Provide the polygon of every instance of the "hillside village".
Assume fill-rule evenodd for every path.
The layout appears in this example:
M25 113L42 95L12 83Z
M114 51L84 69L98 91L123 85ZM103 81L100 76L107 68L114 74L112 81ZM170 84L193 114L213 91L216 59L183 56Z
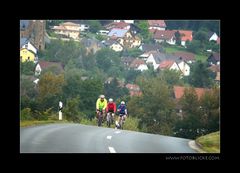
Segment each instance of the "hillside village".
M121 99L125 99L131 103L131 98L143 96L146 92L144 86L139 81L162 78L166 79L169 85L171 96L175 104L176 115L183 119L184 115L184 109L178 101L184 96L184 91L192 88L195 92L198 100L207 92L215 88L220 89L220 36L219 29L215 31L208 28L198 28L194 30L189 28L183 28L177 26L178 21L156 20L106 20L102 21L74 20L20 20L20 48L21 78L26 83L32 86L31 94L28 87L21 87L21 93L23 105L22 109L32 107L34 110L34 101L31 97L36 97L37 101L42 102L51 90L45 91L47 86L41 86L46 79L56 80L57 84L54 84L56 94L51 96L52 102L57 104L59 96L64 99L67 105L67 99L72 98L78 92L80 97L85 96L81 92L90 93L85 95L95 100L91 101L86 99L79 103L79 107L88 104L93 105L97 97L101 93L93 90L99 90L109 97L113 97L117 102ZM75 76L80 76L80 81L76 81L75 86L69 87L71 82L75 82ZM85 114L91 113L91 106L85 107ZM41 112L53 106L48 105L43 105ZM87 82L97 86L92 88L88 86ZM79 83L81 91L76 88ZM197 21L191 25L197 26ZM200 76L200 74L209 74L205 76ZM82 91L87 88L90 90ZM98 87L99 83L103 84Z

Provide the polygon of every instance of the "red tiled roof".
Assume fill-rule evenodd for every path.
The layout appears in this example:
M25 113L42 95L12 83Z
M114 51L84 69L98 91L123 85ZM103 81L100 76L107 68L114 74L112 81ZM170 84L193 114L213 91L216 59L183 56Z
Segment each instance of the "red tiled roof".
M144 64L145 64L145 61L141 59L134 59L130 65L130 67L135 68L139 67L139 65Z
M158 29L149 29L148 31L154 34L157 30Z
M169 68L174 64L174 61L172 60L166 60L162 61L159 65L159 67L160 69Z
M63 69L63 67L61 63L59 62L55 62L43 61L39 61L39 64L42 69L45 69L50 67L55 66L61 69L62 71Z
M139 91L140 89L140 87L138 85L134 84L126 84L126 88L128 88L130 90L134 90Z
M156 30L153 36L154 39L161 39L168 40L172 38L173 37L175 37L175 31L169 30Z
M182 57L181 58L186 61L195 60L195 54L188 52L175 52L174 55L178 57Z
M126 84L126 88L129 90L130 96L138 96L142 95L142 91L141 93L140 88L138 85L134 84Z
M186 87L176 86L174 86L174 94L176 99L180 99L184 94L184 91ZM208 89L202 88L194 88L196 93L199 99Z
M164 20L148 20L148 22L149 26L162 27L164 27L165 29L166 25Z
M174 30L175 32L179 31L179 32L181 36L181 40L184 41L188 41L186 40L192 41L192 32L194 31L189 30Z

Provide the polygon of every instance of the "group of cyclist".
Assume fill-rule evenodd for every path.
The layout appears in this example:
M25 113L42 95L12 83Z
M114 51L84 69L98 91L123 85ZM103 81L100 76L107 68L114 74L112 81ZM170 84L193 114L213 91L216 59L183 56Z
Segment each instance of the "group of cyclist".
M121 118L124 122L127 116L127 109L126 105L124 101L120 101L122 102L116 107L116 103L114 102L112 98L108 98L110 99L107 101L104 95L100 95L98 99L97 98L96 107L96 112L97 118L96 116L97 120L100 113L103 115L102 121L103 119L103 122L106 118L106 114L108 118L109 117L111 117L113 121L114 119L114 115L117 113L119 116L117 121L116 122L116 128L118 128L120 123Z

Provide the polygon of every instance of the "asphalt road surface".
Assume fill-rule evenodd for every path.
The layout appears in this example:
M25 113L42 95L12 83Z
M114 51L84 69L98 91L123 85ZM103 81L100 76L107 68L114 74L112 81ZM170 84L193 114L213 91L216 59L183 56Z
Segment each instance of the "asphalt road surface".
M20 128L20 153L196 153L196 151L189 147L189 139L187 139L158 135L137 132L125 130L121 130L110 128L101 127L84 125L76 124L51 124L49 125L43 125L39 126L29 127Z

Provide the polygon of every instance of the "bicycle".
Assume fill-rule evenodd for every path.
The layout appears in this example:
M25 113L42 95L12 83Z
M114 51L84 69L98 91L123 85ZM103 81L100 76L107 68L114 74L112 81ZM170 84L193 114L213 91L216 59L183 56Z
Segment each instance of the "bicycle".
M112 123L113 125L114 118L113 120L114 115L113 117L114 113L112 112L108 112L107 115L107 126L110 127L111 125Z
M98 127L102 126L103 116L103 111L99 111L98 114L97 121Z
M120 118L118 129L122 129L123 131L123 126L125 122L124 114L119 114Z

